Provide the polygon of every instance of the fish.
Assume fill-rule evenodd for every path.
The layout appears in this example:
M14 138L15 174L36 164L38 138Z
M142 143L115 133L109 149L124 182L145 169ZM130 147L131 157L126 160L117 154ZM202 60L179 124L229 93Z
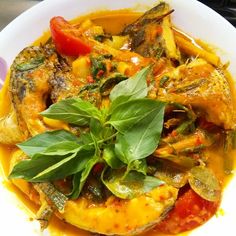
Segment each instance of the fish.
M54 61L58 58L54 50L51 50L48 45L43 46L31 46L27 47L21 51L15 59L10 69L10 78L9 89L14 110L13 112L17 115L17 124L22 133L24 137L29 137L44 132L46 128L39 113L47 107L46 103L51 90L51 88L48 82L54 75Z
M207 121L212 123L225 129L235 129L235 118L234 105L229 83L223 71L218 66L218 69L203 59L197 58L190 62L171 69L167 72L161 74L156 77L156 87L158 88L157 99L168 102L175 102L191 106L199 116L205 117ZM169 78L168 79L163 86L160 86L160 81L164 76Z
M146 12L134 22L126 26L121 33L121 35L129 36L131 43L131 50L145 57L151 57L159 59L163 55L165 54L167 58L174 60L180 61L180 54L175 42L174 35L171 26L170 15L174 10L170 9L169 5L163 2L162 2Z
M71 224L82 229L95 233L107 235L136 235L151 229L159 222L164 219L169 211L173 207L178 195L178 189L166 184L161 186L160 186L145 194L129 200L120 199L111 195L104 203L95 203L83 197L81 197L76 200L68 200L65 205L65 210L60 216L62 219Z

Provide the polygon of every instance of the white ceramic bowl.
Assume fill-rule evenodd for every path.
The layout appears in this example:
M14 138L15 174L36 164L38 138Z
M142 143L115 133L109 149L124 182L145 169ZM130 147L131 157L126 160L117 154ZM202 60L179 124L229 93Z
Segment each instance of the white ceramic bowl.
M135 10L144 11L157 3L157 0L121 0L117 1L99 0L45 0L19 16L4 29L0 33L0 57L5 59L8 69L11 64L15 56L26 46L30 44L48 29L50 18L57 15L63 16L67 19L72 19L79 15L98 10L113 9L132 8ZM210 44L216 46L216 51L221 57L224 62L230 61L230 71L234 78L236 78L236 29L229 23L214 11L195 0L166 0L175 10L173 17L174 24L185 32ZM11 193L0 183L0 235L17 235L31 236L40 234L37 222L29 222L28 217L22 209L22 205L16 197ZM236 235L235 231L236 207L236 203L235 199L236 193L236 176L226 188L221 207L224 212L224 216L214 217L205 225L191 232L191 236L202 235ZM4 73L2 70L0 76Z

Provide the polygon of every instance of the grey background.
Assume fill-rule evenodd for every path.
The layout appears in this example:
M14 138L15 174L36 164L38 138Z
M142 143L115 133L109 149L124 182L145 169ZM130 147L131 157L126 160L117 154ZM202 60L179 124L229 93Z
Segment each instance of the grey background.
M38 3L43 0L0 0L0 31L17 16L23 12L27 9Z

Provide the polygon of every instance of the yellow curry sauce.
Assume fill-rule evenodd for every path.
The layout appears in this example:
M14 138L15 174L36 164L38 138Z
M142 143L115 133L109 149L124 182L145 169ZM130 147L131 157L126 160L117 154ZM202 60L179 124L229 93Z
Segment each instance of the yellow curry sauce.
M72 21L74 23L78 23L87 18L93 20L95 24L102 26L106 32L113 34L119 33L124 27L126 25L132 22L141 15L138 13L134 13L130 11L126 10L121 11L105 12L100 12L86 16L80 17ZM226 159L223 153L222 146L217 150L208 150L209 154L209 167L214 170L217 177L224 187L228 180L231 175L225 175L225 168L231 169L233 164L232 163L233 157L236 157L236 152L229 153ZM60 220L54 216L50 223L49 228L51 235L59 236L61 235L66 236L75 235L88 236L92 234L86 232ZM4 174L6 178L9 173L9 161L16 150L15 147L0 144L0 158L3 169ZM8 84L9 80L8 76L6 80L5 84L0 94L0 118L9 112L10 103L10 99L8 91ZM6 187L8 188L18 195L19 197L24 203L35 215L38 208L39 207L35 205L11 183L6 180ZM41 43L45 43L50 35L47 31L43 36L33 44L38 45ZM150 236L161 235L155 231L150 231L147 233L142 235ZM20 180L13 180L18 182L18 183L24 185L24 181L20 182ZM231 81L231 90L234 91L233 84ZM27 189L27 184L24 188ZM227 163L224 161L227 159Z

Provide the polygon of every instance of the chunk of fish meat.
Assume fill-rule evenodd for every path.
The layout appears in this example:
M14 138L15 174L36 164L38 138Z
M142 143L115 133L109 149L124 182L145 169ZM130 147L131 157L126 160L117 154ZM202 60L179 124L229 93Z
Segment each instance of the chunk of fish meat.
M207 120L208 121L213 123L226 129L235 129L235 115L233 101L229 83L223 72L219 69L214 67L202 59L196 59L188 64L182 65L175 69L170 69L170 71L156 78L157 84L157 88L160 84L160 81L165 75L168 79L158 90L157 98L164 101L168 101L180 103L186 105L190 105L199 112L200 115L205 115Z
M173 206L177 198L178 190L172 186L165 185L158 187L144 195L128 200L119 199L113 196L108 198L105 203L96 204L82 197L74 201L68 201L65 206L65 210L62 217L65 221L79 228L96 233L107 235L135 235L148 230L153 227L164 218L168 212Z

